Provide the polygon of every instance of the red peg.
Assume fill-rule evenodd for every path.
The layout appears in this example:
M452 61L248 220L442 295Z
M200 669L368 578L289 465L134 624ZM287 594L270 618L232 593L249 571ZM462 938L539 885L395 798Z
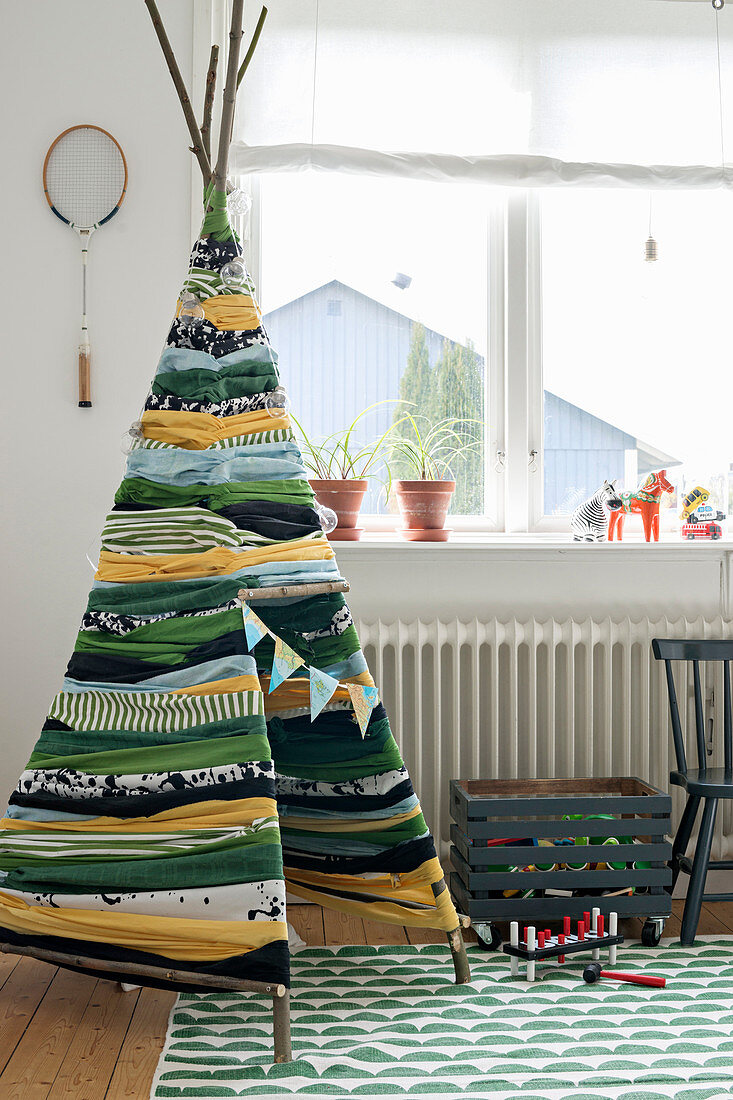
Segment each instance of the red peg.
M528 926L524 926L523 935L523 941L526 945L527 942L528 932Z
M604 934L604 916L600 913L597 918L596 934L598 938L603 938Z
M543 949L545 945L545 935L544 931L540 930L537 934L538 948Z
M578 921L577 930L577 937L578 941L583 941L585 938L585 925L583 921Z
M546 941L551 941L552 937L551 929L547 928L549 929L545 929L545 937Z
M563 917L563 932L565 936L571 935L571 916L567 915Z
M565 942L565 933L558 933L558 944L562 946ZM565 961L565 955L560 955L562 956L558 956L558 962L562 965Z
M586 931L590 932L591 928L591 914L588 912L583 912L583 920Z

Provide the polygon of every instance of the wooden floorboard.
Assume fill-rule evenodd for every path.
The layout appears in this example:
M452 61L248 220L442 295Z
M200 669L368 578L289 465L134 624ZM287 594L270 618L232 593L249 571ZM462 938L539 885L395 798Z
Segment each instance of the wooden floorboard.
M175 992L146 988L140 991L130 1025L125 1036L107 1092L99 1093L99 1100L147 1100L157 1063L164 1044L170 1012L176 998ZM77 1100L88 1100L85 1096Z
M0 1096L5 1100L46 1100L96 984L95 978L65 970L58 970L44 993L33 1016L31 1025L27 1028L0 1076Z
M0 1100L147 1100L152 1079L165 1038L170 1010L175 1000L175 994L150 988L124 993L118 984L64 971L32 959L0 955ZM445 943L445 935L438 930L403 928L303 904L290 906L288 916L294 928L308 945ZM704 903L699 926L700 935L733 935L733 902ZM664 935L678 937L684 901L675 900ZM625 922L624 933L639 936L640 921ZM476 936L469 930L465 937L470 943Z

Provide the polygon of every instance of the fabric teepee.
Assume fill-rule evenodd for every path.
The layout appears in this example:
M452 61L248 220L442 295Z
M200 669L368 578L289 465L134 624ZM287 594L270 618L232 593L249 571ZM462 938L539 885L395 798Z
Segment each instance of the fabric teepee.
M131 980L115 966L124 963L289 984L285 892L367 917L454 932L458 923L425 821L361 651L332 547L324 534L282 395L279 371L226 210L226 190L207 187L205 217L173 321L102 538L98 568L65 678L0 827L0 936L13 947L80 955L104 963L104 973ZM166 985L148 974L140 980Z

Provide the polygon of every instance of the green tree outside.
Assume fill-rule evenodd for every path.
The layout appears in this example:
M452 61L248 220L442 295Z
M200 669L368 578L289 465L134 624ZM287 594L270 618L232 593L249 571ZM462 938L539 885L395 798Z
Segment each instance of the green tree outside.
M401 376L399 398L410 405L395 406L394 420L399 420L402 408L426 418L434 425L447 417L483 422L485 413L483 360L469 340L465 345L445 339L440 356L434 366L430 366L425 327L414 321L411 332L411 341L405 370ZM478 446L459 457L454 468L456 491L451 510L455 514L483 514L484 508L483 438ZM482 434L479 424L467 426L465 433L466 442ZM395 464L394 475L398 477L402 474Z

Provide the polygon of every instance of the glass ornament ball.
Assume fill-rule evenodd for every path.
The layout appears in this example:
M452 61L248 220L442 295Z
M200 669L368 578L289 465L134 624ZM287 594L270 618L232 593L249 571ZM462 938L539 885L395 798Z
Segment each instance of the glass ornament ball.
M251 198L249 194L236 186L227 196L227 209L229 214L233 216L240 217L246 216L249 212L251 207Z
M203 308L194 295L184 295L178 317L178 319L183 326L187 328L196 328L205 320L205 314Z
M220 276L225 285L229 287L240 286L244 283L247 273L244 261L241 257L237 257L224 264L220 271Z
M281 388L277 388L268 394L265 403L265 407L270 416L274 418L278 418L282 417L288 413L290 409L290 401L285 391Z
M338 517L336 512L332 509L321 504L317 504L316 509L323 532L328 535L334 531L338 525Z
M141 421L137 420L131 424L127 431L123 434L121 442L121 449L123 454L129 455L138 444L144 439L144 435Z

